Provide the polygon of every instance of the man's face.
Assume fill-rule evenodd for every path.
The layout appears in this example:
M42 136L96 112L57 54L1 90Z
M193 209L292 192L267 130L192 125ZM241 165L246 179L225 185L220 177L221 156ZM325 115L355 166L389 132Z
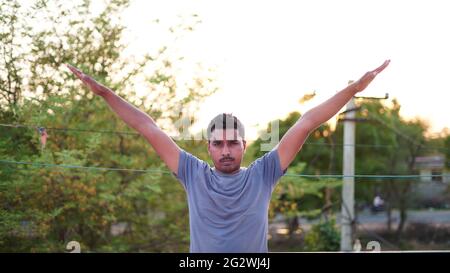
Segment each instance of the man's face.
M208 144L208 151L213 161L215 168L219 171L223 173L231 174L237 172L240 168L241 162L245 153L246 143L239 134L238 130L234 129L228 129L224 130L220 129L216 129L211 133L211 137Z

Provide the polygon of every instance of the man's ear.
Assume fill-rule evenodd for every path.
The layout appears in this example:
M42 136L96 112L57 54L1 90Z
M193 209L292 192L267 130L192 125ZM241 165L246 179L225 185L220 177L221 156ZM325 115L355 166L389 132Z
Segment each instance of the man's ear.
M246 149L246 140L243 140L243 142L244 152Z
M211 156L210 149L210 142L208 139L207 146L207 151L209 156Z

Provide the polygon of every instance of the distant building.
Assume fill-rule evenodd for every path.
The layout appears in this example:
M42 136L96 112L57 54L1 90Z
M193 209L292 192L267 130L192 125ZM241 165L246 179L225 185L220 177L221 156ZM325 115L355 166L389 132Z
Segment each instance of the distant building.
M420 175L423 176L420 181L433 181L437 182L450 183L450 171L446 168L445 163L445 157L441 155L434 155L436 156L431 156L415 157L415 169L420 171Z
M415 191L418 201L427 206L438 207L448 207L448 195L450 184L450 172L448 168L446 168L445 156L439 155L430 156L416 157L414 169L418 171L422 177L421 177L419 182L415 186Z

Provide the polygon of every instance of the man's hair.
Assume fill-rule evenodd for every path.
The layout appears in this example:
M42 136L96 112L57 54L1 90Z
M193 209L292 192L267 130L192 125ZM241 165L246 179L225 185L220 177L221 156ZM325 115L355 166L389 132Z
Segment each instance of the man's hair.
M209 124L207 129L207 133L208 141L211 139L211 135L214 130L217 129L233 129L238 130L240 136L244 139L245 139L245 130L243 125L240 120L236 117L234 115L230 114L222 113L224 114L220 114L213 118Z

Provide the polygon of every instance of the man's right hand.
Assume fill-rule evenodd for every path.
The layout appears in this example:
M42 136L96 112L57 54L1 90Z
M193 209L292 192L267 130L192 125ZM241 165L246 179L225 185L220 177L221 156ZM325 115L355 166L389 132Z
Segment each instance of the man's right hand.
M128 125L140 133L149 142L156 152L161 158L173 173L178 174L179 155L181 150L175 142L164 132L160 129L151 117L128 102L110 90L76 68L70 65L66 66L91 90L96 94L102 96L114 112Z
M98 95L103 96L109 92L109 89L97 82L89 76L85 74L81 71L72 65L66 64L66 65L70 70L70 71L78 77L91 91Z

